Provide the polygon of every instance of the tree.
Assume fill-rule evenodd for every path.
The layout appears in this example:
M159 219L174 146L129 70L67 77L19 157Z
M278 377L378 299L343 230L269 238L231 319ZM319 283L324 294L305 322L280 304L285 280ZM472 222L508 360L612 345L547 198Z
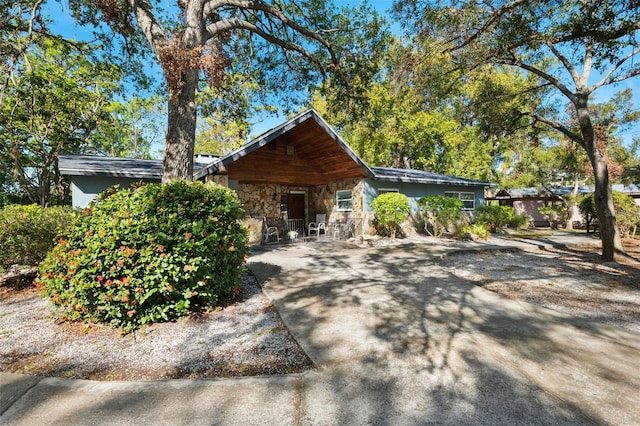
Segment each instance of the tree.
M629 164L625 169L623 173L622 179L623 183L628 183L635 184L640 183L640 138L635 137L632 142L630 147L628 151L630 155Z
M39 34L44 35L48 33L45 21L41 15L40 8L44 0L28 1L23 0L15 1L0 0L0 49L2 60L0 64L0 93L0 105L3 101L5 90L12 80L18 63L32 43L33 38Z
M344 9L337 13L330 3L316 0L295 1L201 0L179 0L176 8L163 8L161 2L122 0L92 2L85 0L71 0L71 6L80 23L108 24L111 30L123 36L127 53L140 53L142 36L160 64L166 85L168 101L168 123L163 164L163 182L192 176L197 112L196 94L202 70L211 86L224 85L227 78L237 76L230 69L240 70L258 81L261 90L266 87L277 88L276 94L290 94L317 82L318 78L330 71L342 77L334 81L349 83L367 68L366 64L372 63L370 46L379 38L378 32L380 24L375 14L367 8Z
M640 223L640 206L636 205L633 198L621 192L613 191L613 197L615 208L619 215L619 221L622 234L628 237L634 233L636 228ZM588 230L593 219L597 216L594 201L594 194L592 193L581 198L578 204L581 212L586 220Z
M557 98L565 98L573 108L579 124L577 131L567 123L567 116L552 103L526 112L534 123L543 124L560 132L584 149L593 169L595 180L595 203L601 228L603 260L610 261L623 250L617 225L603 141L599 140L589 105L598 89L635 77L640 70L633 59L639 51L636 40L640 27L640 4L623 0L584 1L534 0L505 0L488 3L471 1L431 1L407 0L396 2L396 12L404 21L406 28L412 28L421 37L439 35L442 50L449 53L459 69L469 69L484 64L519 68L539 79L541 88L553 88Z
M0 107L0 162L4 175L14 177L15 185L21 188L25 196L30 202L48 206L54 201L53 196L62 203L68 194L68 186L59 173L57 163L59 153L83 153L97 128L110 124L112 117L107 111L113 92L118 88L119 70L114 66L91 62L87 56L76 51L71 44L52 38L48 38L29 48L20 67L16 69L6 89L3 101ZM56 189L52 195L52 187Z
M148 98L135 97L126 102L113 100L105 107L105 111L110 115L109 119L101 121L100 132L92 132L89 136L86 147L82 149L83 153L121 157L144 158L152 158L151 149L153 145L161 144L164 136L164 132L161 123L164 110L159 96L152 96Z

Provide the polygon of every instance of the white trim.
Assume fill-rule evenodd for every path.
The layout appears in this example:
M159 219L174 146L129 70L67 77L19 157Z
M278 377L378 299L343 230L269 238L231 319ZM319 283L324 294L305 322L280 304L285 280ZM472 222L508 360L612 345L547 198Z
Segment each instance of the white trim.
M341 212L345 212L354 210L353 209L353 192L352 188L347 190L337 190L336 193L336 211ZM342 199L342 200L338 198L338 194L342 192L343 193L349 192L351 197ZM348 201L350 203L350 207L348 208L340 208L340 201L344 202L343 203Z
M476 203L476 195L474 192L458 191L445 191L444 193L446 197L447 196L459 199L463 202L463 206L462 210L465 211L472 211L475 209ZM464 206L464 203L470 201L473 203L473 207L469 208ZM461 196L462 194L469 195L471 195L471 199L462 199ZM455 196L452 194L456 194Z

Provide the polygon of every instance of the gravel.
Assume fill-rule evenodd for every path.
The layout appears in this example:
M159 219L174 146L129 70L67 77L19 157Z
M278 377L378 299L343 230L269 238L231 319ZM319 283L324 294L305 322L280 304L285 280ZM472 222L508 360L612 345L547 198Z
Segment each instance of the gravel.
M118 330L95 324L57 323L48 304L34 288L0 286L0 371L37 375L100 380L152 380L182 378L202 378L293 373L313 368L312 363L285 327L278 313L262 292L254 277L248 273L243 279L240 297L236 303L220 310L209 311L177 322L156 324L122 337ZM585 248L568 248L526 251L476 252L450 255L439 262L438 266L462 279L505 296L554 309L581 320L610 324L640 332L640 265L601 264L595 254L585 252Z
M640 264L632 266L614 263L602 263L596 254L585 253L583 247L575 248L503 252L489 252L449 256L440 265L456 276L489 290L510 298L546 307L569 315L574 318L591 322L613 325L640 332Z
M285 327L278 313L262 292L254 277L247 273L243 279L240 297L236 303L223 309L210 311L175 322L155 324L124 336L117 330L96 324L56 323L49 304L35 288L19 289L0 287L0 371L33 375L100 380L151 380L185 378L203 378L294 373L312 368L312 363Z

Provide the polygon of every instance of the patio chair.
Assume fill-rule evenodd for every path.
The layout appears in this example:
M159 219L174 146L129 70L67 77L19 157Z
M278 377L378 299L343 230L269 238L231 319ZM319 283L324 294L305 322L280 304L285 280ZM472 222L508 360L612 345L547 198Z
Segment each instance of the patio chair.
M274 244L280 242L280 236L278 227L274 226L269 226L266 217L263 217L263 221L262 232L263 242L267 244ZM275 241L270 241L273 236L275 236Z
M308 235L311 236L312 232L316 233L317 237L319 237L321 232L326 235L326 214L316 214L316 221L308 223Z

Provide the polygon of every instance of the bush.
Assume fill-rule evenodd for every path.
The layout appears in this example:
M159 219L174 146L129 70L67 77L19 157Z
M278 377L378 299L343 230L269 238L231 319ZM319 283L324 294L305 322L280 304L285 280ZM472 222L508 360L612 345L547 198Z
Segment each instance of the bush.
M513 216L508 219L507 223L507 227L514 229L528 228L529 222L527 216L523 215L519 215L514 213Z
M490 235L489 229L483 224L477 224L465 225L460 227L456 229L454 236L457 238L464 238L473 240L482 239L489 239Z
M544 216L547 221L549 222L552 229L558 229L560 222L566 221L568 217L568 213L566 207L562 205L551 205L549 206L545 206L538 209L540 213Z
M460 214L463 207L463 202L457 198L435 195L437 196L427 196L423 197L418 200L418 206L425 215L425 230L433 236L438 237L442 235L448 228L457 223L460 218Z
M476 223L482 224L486 225L491 232L495 232L499 229L506 227L507 225L517 228L526 226L527 220L525 216L515 214L515 209L509 206L493 205L485 205L476 208Z
M62 320L78 320L98 322L121 328L127 332L150 323L177 319L200 307L213 306L222 299L238 292L247 251L247 230L238 222L244 215L238 199L231 190L196 182L176 181L165 185L153 184L120 190L110 190L84 211L40 266L40 277L36 280L44 294L63 310Z
M621 235L628 236L633 228L640 223L640 207L636 205L632 197L618 191L612 191L613 201L616 217L617 224ZM590 193L582 198L578 204L579 209L589 224L596 217L596 210L594 200L594 194Z
M55 245L56 237L72 220L74 214L70 207L52 207L46 208L34 204L30 205L9 205L0 210L0 266L0 270L15 264L35 266L45 258L47 254Z
M384 193L376 197L371 203L371 207L376 217L375 225L376 231L379 235L395 237L397 229L401 223L405 220L410 210L409 201L405 194L390 192Z

